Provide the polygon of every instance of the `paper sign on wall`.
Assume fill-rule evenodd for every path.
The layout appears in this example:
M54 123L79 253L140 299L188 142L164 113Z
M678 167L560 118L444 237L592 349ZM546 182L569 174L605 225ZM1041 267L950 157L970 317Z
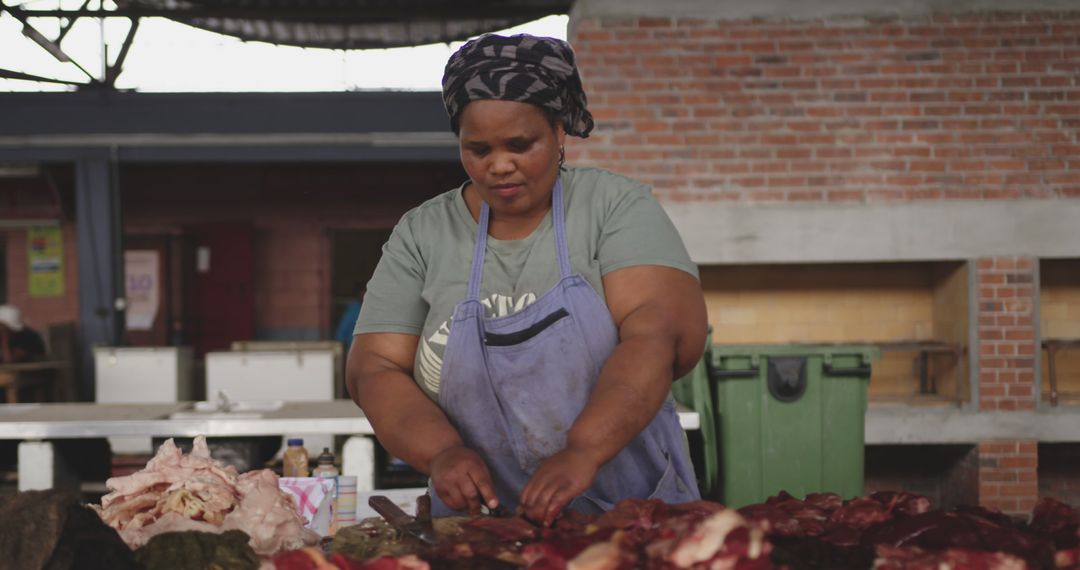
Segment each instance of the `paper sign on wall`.
M59 227L40 227L28 229L29 292L31 297L53 297L62 296L64 292L63 261L63 243L62 232Z
M155 250L129 250L124 252L126 311L126 330L151 330L159 308L159 252Z

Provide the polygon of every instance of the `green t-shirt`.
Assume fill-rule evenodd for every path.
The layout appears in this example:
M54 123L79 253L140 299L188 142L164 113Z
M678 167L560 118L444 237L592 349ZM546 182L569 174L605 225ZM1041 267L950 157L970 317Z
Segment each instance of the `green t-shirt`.
M414 366L415 379L428 396L437 398L442 361L450 330L449 321L455 306L466 297L477 227L463 199L462 186L433 198L406 213L396 226L383 249L383 255L369 284L354 334L384 332L420 335ZM669 218L644 184L597 168L565 168L562 172L568 244L573 271L581 274L603 298L602 276L622 268L644 265L670 266L697 276L697 269ZM560 278L555 248L553 221L550 212L528 237L518 240L488 239L480 298L490 318L518 312L556 284Z

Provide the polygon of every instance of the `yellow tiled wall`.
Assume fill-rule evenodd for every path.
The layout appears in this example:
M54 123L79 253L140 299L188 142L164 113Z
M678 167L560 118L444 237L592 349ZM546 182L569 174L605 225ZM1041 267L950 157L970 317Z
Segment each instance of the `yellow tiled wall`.
M1043 339L1057 339L1080 340L1080 258L1067 260L1041 260L1040 265L1040 317L1041 335ZM1080 397L1080 348L1073 348L1059 351L1056 360L1059 393ZM1042 386L1044 395L1049 393L1049 369L1046 351L1042 351Z
M840 343L935 340L935 288L941 279L939 264L904 263L900 264L831 264L809 265L717 266L701 267L701 277L715 344ZM902 396L916 393L919 385L914 372L915 352L889 352L875 363L869 390L872 396ZM966 293L966 277L961 280Z
M937 264L934 269L933 308L933 327L935 340L964 347L968 345L970 332L969 281L969 269L967 264ZM968 353L964 352L959 358L946 354L936 354L931 357L930 372L939 395L956 400L969 400L968 361Z

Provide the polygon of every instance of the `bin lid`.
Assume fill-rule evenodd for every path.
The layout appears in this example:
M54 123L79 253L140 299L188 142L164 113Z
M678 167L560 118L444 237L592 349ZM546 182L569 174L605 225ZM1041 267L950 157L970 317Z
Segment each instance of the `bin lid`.
M820 356L828 360L838 356L859 356L865 361L876 360L880 355L880 348L867 344L824 344L818 343L808 344L790 343L788 344L757 344L735 345L713 345L708 349L714 359L718 357L743 356L755 357L768 356Z

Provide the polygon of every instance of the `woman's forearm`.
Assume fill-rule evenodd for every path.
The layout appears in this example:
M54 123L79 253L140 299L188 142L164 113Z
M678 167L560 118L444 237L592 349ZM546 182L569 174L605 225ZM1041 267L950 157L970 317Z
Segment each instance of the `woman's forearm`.
M351 396L371 423L378 439L389 452L420 471L429 474L432 459L446 449L462 445L462 439L437 404L424 394L411 376L411 365L417 338L409 335L374 334L357 336L350 350L346 371L347 385Z
M463 445L462 439L438 406L419 390L413 379L400 372L384 371L360 380L357 402L363 410L371 423L380 442L389 452L425 474L430 474L430 464L433 458L446 449Z
M653 333L629 336L620 341L606 362L586 406L569 431L567 446L587 451L601 465L617 454L651 422L670 391L673 377L673 364L676 352L676 339L669 335ZM626 317L639 320L639 324L627 323L631 329L649 329L650 315L643 314Z
M693 276L681 271L664 267L645 266L622 269L605 276L604 283L607 300L618 328L619 342L605 364L587 404L568 434L567 446L585 450L602 464L612 458L652 421L669 393L674 378L692 367L703 351L707 326L705 307L699 284Z

